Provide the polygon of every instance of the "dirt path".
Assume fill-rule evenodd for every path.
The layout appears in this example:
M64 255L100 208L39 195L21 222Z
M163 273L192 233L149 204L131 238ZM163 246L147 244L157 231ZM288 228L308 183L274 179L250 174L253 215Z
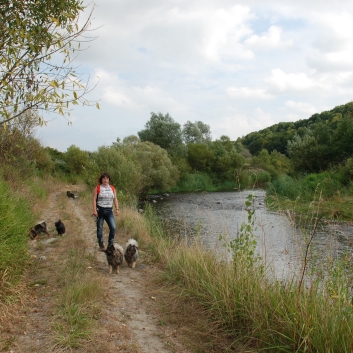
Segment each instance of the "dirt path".
M24 307L18 318L9 328L14 339L7 352L15 353L34 352L46 353L53 352L67 352L72 350L65 348L57 347L53 339L53 333L50 328L53 317L53 308L56 296L55 274L50 275L50 269L56 267L52 264L61 263L61 246L70 242L75 237L84 236L87 241L89 253L95 258L94 269L99 276L104 276L108 284L105 297L99 324L100 332L96 341L89 343L85 347L74 351L81 352L117 352L148 353L152 352L171 353L187 353L175 335L173 328L160 325L156 294L152 291L147 289L147 284L157 273L153 263L149 263L147 253L140 249L141 258L135 269L128 268L125 262L120 269L120 274L109 274L105 254L98 250L94 221L91 216L91 209L90 204L79 199L67 199L65 188L50 195L42 213L42 219L48 223L51 238L41 235L38 240L31 243L31 251L39 269L29 277L27 281L32 281L33 293ZM66 233L63 238L57 236L55 231L54 222L61 217L66 227ZM125 246L128 236L118 231L115 241ZM42 284L39 279L45 275L50 276L46 283Z

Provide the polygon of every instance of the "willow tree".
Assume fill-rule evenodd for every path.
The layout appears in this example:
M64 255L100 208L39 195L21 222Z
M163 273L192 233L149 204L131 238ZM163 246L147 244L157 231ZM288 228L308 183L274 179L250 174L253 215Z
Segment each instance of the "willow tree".
M72 61L80 49L80 44L84 41L93 40L82 36L88 30L92 12L88 14L87 19L80 25L79 17L85 8L81 0L3 0L0 4L0 123L4 126L10 121L30 110L34 113L44 110L58 113L62 115L68 115L72 105L85 104L93 104L85 98L89 90L87 82L82 82L81 78L77 76Z

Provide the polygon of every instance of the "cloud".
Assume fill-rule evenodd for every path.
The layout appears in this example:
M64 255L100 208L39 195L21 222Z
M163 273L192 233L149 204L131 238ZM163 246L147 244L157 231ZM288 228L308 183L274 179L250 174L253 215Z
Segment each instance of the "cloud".
M251 29L246 23L254 16L248 7L238 5L227 9L223 8L218 9L215 11L212 10L202 14L203 23L201 43L197 46L197 50L208 60L213 61L224 59L236 58L249 59L253 58L253 52L245 47L240 43L241 39L242 39L251 33ZM208 22L204 22L206 18Z
M253 114L249 119L249 125L250 123L252 129L259 130L263 129L274 124L275 124L275 122L270 113L267 113L260 108L256 108L255 110L254 108Z
M272 99L273 97L272 95L267 92L267 90L259 88L241 87L229 87L225 90L229 96L233 98L254 99L258 99L263 100Z
M300 111L298 112L306 113L308 117L309 116L313 115L313 114L318 112L318 111L315 106L309 103L301 102L297 102L290 100L289 100L285 102L285 106L293 110Z
M267 50L276 49L285 49L290 48L293 44L293 40L282 41L282 30L279 26L272 25L267 32L260 35L254 34L244 41L245 45L253 49Z
M321 88L319 83L311 78L305 73L286 73L278 68L271 71L271 77L267 78L266 82L272 86L275 91L282 92L300 92L309 91L314 89Z
M260 130L265 128L276 123L271 116L271 114L267 113L260 108L257 108L248 114L244 114L240 113L235 110L234 109L233 114L225 116L218 122L215 122L212 126L212 132L214 128L215 133L211 135L215 138L218 138L222 135L226 135L234 140L238 137L243 136L253 131Z

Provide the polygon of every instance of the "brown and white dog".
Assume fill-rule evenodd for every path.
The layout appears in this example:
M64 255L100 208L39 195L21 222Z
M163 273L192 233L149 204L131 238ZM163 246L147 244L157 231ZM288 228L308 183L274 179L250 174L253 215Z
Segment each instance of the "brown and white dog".
M137 261L139 257L138 252L138 244L136 240L132 238L131 238L127 241L126 245L125 254L124 252L124 257L127 263L130 268L135 268L136 264Z
M115 272L119 275L119 266L122 265L124 257L123 254L124 251L122 246L117 243L113 243L115 244L110 244L108 245L106 250L103 251L106 255L109 268L109 273Z
M31 228L30 227L29 233L30 237L32 240L36 240L39 234L43 232L44 233L49 237L50 235L47 230L47 225L45 221L41 221L36 224L36 225Z

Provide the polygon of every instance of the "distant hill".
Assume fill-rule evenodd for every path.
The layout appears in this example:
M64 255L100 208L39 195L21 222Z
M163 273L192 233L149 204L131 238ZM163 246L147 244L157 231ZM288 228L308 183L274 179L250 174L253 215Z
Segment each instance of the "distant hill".
M341 121L345 118L349 118L353 119L353 101L344 105L338 106L329 111L325 111L319 114L317 113L307 119L303 119L296 122L282 122L256 132L253 132L237 140L237 142L241 142L249 150L252 155L256 155L263 149L267 149L270 154L274 150L287 155L287 144L289 140L292 140L295 134L302 136L305 134L307 128L314 129L321 123L327 125L332 131L334 133Z

